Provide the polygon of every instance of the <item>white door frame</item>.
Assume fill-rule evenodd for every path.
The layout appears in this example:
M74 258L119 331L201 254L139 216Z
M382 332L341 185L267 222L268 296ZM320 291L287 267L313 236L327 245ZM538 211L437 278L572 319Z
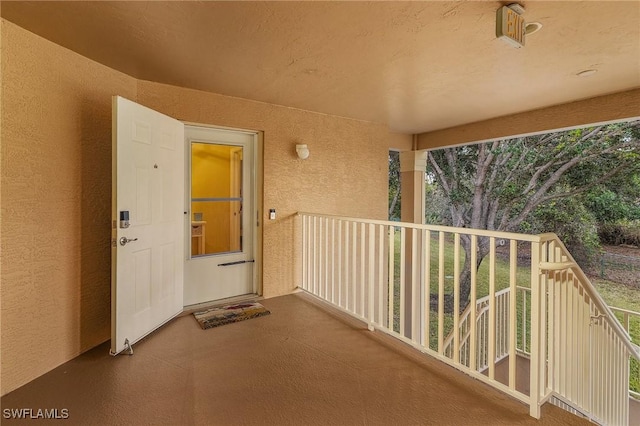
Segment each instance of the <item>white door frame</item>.
M183 121L186 134L189 128L200 128L216 130L222 130L245 133L253 136L253 167L251 171L251 177L254 190L253 193L253 203L256 217L250 223L254 223L254 228L252 234L252 244L253 258L255 261L253 269L253 293L259 296L263 295L262 280L262 255L263 249L262 245L263 237L262 233L263 227L262 219L263 203L263 133L259 131L212 125ZM185 192L185 236L186 240L185 245L185 263L189 261L188 249L191 243L191 236L190 232L191 224L191 210L190 190ZM190 144L185 138L185 188L189 188L191 184L191 148ZM187 268L185 264L184 270L186 275ZM185 288L189 285L185 282Z

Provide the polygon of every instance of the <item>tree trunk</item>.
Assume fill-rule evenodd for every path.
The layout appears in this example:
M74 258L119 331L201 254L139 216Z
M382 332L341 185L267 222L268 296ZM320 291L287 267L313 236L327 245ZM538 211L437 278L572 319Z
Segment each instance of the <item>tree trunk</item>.
M388 217L391 218L395 209L399 197L400 191L401 190L396 190L396 191L391 204L389 208Z
M470 301L471 285L471 277L472 267L474 267L476 272L477 272L484 258L489 253L489 239L486 237L479 237L477 245L476 264L472 266L471 257L471 243L470 239L460 239L465 253L465 261L459 278L460 282L460 313L464 310Z

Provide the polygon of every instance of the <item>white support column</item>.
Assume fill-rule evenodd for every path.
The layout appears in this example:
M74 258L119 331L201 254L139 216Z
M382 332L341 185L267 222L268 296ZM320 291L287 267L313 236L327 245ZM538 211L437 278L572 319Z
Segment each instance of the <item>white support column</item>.
M425 178L427 159L427 151L406 151L400 153L401 191L402 198L401 215L401 220L404 222L424 224L425 216Z
M400 174L402 203L401 207L401 222L424 224L425 218L425 179L427 156L427 151L406 151L400 153ZM414 304L413 291L411 279L412 275L412 264L406 264L404 277L409 281L404 283L406 309L404 313L405 337L409 338L414 334L411 328L413 315L412 308L420 304ZM412 252L414 245L412 233L408 233L405 244L405 253L406 259L413 259L414 255ZM426 295L416 294L415 297L420 300ZM422 247L421 243L414 247ZM421 258L419 253L415 258ZM415 315L421 315L418 311ZM417 234L418 239L421 234Z

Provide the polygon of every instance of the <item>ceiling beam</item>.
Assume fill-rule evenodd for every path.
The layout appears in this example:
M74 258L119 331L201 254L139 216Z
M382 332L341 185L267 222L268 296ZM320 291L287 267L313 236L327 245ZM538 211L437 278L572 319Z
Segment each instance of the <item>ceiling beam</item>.
M435 131L418 134L418 149L422 150L455 146L506 138L536 134L581 127L596 124L640 118L640 88L632 90L554 106L477 122Z

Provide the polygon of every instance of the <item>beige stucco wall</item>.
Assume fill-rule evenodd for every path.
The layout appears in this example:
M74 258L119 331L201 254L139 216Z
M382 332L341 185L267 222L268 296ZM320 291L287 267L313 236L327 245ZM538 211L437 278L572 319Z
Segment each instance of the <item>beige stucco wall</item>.
M386 126L295 109L144 81L138 83L138 102L146 106L184 121L259 131L263 132L264 177L263 181L264 207L262 214L263 228L263 293L266 298L289 293L298 283L300 250L296 245L295 212L302 211L381 219L387 219L387 154L389 147L389 134ZM310 157L303 161L298 159L295 152L296 143L309 144ZM274 221L268 220L268 210L274 208L278 218Z
M410 134L398 133L393 132L389 134L389 150L402 151L409 151L413 149L413 135Z
M110 332L110 256L111 152L111 96L117 93L130 97L135 97L136 80L80 56L32 34L2 19L2 90L1 237L1 381L3 394L33 379L107 339Z
M268 222L264 213L264 296L270 297L288 293L297 285L299 252L296 245L294 214L298 210L382 219L386 218L387 190L387 153L390 141L386 126L152 83L139 81L70 52L2 19L2 88L1 221L2 249L1 268L1 394L5 394L110 338L110 261L111 145L111 96L118 94L185 121L263 131L264 139L264 208L277 208L278 220ZM295 143L308 143L311 153L307 161L296 159Z

